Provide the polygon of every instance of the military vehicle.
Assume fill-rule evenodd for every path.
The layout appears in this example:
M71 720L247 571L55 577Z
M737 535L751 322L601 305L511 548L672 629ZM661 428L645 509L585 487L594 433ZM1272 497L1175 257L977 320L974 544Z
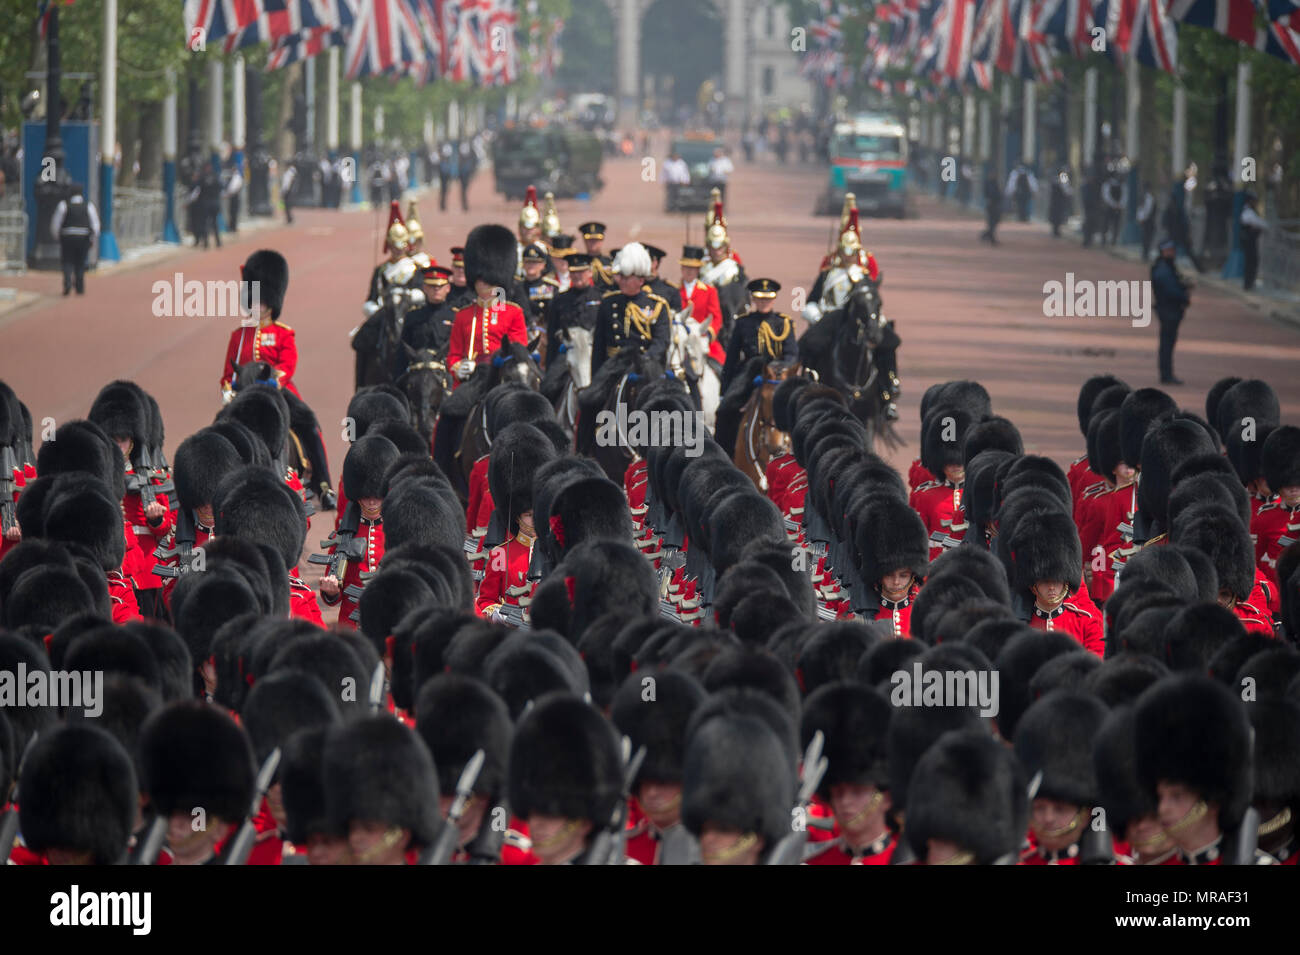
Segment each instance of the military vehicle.
M551 192L558 198L570 198L583 194L593 194L604 185L599 176L603 153L599 139L591 132L554 126L535 127L527 126L504 129L496 137L493 144L493 162L496 190L509 199L524 199L528 185L535 185L540 193Z

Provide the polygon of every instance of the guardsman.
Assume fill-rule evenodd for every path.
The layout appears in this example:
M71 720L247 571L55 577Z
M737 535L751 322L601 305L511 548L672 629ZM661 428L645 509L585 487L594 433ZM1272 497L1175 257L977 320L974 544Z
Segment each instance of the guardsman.
M726 351L720 340L723 327L723 318L718 290L699 278L701 269L704 265L705 250L702 246L684 245L679 261L682 282L677 297L668 299L680 308L692 305L692 319L700 324L709 337L709 358L716 363L716 371L720 374L726 359Z
M1300 810L1300 705L1293 699L1259 699L1247 708L1254 732L1254 785L1252 803L1261 816L1258 831L1260 848L1284 865L1297 866L1300 851L1295 814Z
M517 304L500 299L494 289L507 289L512 285L514 270L514 239L503 226L484 225L475 228L468 237L465 248L465 268L467 281L473 285L476 297L474 302L457 313L450 335L447 356L447 364L456 388L466 380L499 349L503 338L508 336L512 342L526 346L528 335L524 312Z
M604 294L598 313L593 345L592 370L594 376L603 363L627 346L637 347L659 363L665 362L671 334L672 309L669 303L643 287L652 274L650 258L644 246L634 242L621 249L613 267L618 289Z
M231 332L220 381L224 401L233 398L232 379L236 368L253 361L266 362L272 366L279 384L300 397L293 378L299 360L294 329L279 321L289 278L287 262L280 253L270 250L260 250L251 254L241 269L241 298L246 309L257 305L258 311L241 320L240 327Z
M1200 674L1168 676L1144 692L1135 705L1134 730L1137 775L1143 789L1154 797L1161 826L1178 848L1185 865L1235 865L1235 860L1224 858L1227 838L1245 835L1253 845L1255 834L1239 833L1252 793L1252 733L1246 707L1228 686ZM1253 864L1268 864L1276 861L1255 849Z
M333 567L320 579L321 601L327 606L339 605L338 626L356 630L355 615L360 603L360 593L369 578L377 571L384 554L385 544L382 516L384 473L399 454L397 447L385 437L369 433L352 444L344 461L344 483L349 495L348 509L333 537L334 541L327 549L332 555L339 545L339 533L352 535L352 543L359 556L343 561L341 578Z
M743 310L747 281L743 265L738 255L733 251L724 214L720 191L715 188L711 196L711 207L706 214L705 247L708 259L698 275L703 281L717 289L723 317L723 329L720 339L726 346L730 334L732 321L736 314Z
M910 619L915 599L928 569L930 552L927 532L918 514L899 499L885 498L874 504L862 515L858 537L858 549L861 556L860 576L865 588L863 593L855 596L853 609L869 619L887 623L894 638L910 638Z
M473 288L467 284L466 279L464 261L464 246L451 247L451 266L450 289L446 303L454 310L458 310L471 303L475 296Z
M897 837L885 820L890 808L887 738L892 708L879 691L846 681L823 685L809 696L804 706L801 727L801 741L808 746L817 730L823 733L827 772L818 788L818 794L832 809L841 835L834 840L813 844L814 854L806 859L806 865L888 865L897 846Z
M512 420L509 411L499 413L487 464L487 503L492 509L479 547L489 550L475 608L480 616L489 617L500 613L503 603L517 608L529 603L534 582L528 580L528 571L537 537L533 522L533 477L539 467L555 453L541 432L526 423ZM477 536L478 527L472 533Z
M921 467L938 478L918 485L909 496L909 505L920 514L930 536L930 559L934 560L945 550L959 545L966 535L967 523L962 505L965 476L963 448L965 433L969 429L970 417L948 407L932 408L922 428L922 446Z
M1094 403L1097 397L1108 388L1118 386L1127 389L1128 385L1111 375L1097 375L1089 378L1081 386L1077 402L1077 415L1081 432L1085 440L1085 453L1072 461L1067 471L1067 477L1076 506L1084 490L1100 481L1107 477L1091 471L1089 455L1086 450L1086 446L1091 418L1094 412Z
M762 358L766 362L791 363L798 358L798 347L792 319L786 314L775 311L775 298L781 287L774 279L758 278L749 282L746 287L752 301L752 309L738 316L727 350L721 383L724 392L737 373L753 358Z
M1177 847L1163 828L1157 813L1156 793L1146 791L1137 778L1134 733L1134 709L1130 704L1113 708L1094 739L1093 760L1099 803L1106 813L1107 828L1113 833L1118 863L1139 865L1182 865Z
M426 304L408 313L402 328L402 341L414 350L431 350L441 355L447 348L456 313L448 303L452 270L442 266L435 265L424 270L423 276ZM404 353L398 360L400 367L395 370L394 379L407 367L407 357Z
M125 462L127 489L122 501L123 514L130 526L128 553L123 563L137 591L137 602L142 617L164 618L165 612L161 604L161 580L152 573L154 550L173 528L174 522L166 494L147 491L145 484L157 486L157 482L141 463L147 448L149 411L145 392L132 382L118 381L105 386L96 397L86 418L99 426L120 448Z
M1117 572L1137 549L1133 543L1134 523L1137 507L1136 470L1122 460L1119 411L1108 409L1095 414L1089 424L1089 473L1103 474L1104 484L1085 489L1079 499L1075 517L1079 531L1089 595L1099 607L1114 591Z
M1028 598L1030 609L1029 625L1035 629L1068 633L1085 649L1101 657L1104 652L1103 626L1100 613L1081 586L1082 556L1078 531L1069 515L1062 512L1032 512L1020 521L1013 530L1009 547L1013 563L1015 589Z
M593 707L577 697L555 693L545 697L519 718L508 761L508 788L510 808L527 822L532 851L539 865L583 864L599 830L609 824L623 789L620 741L612 725Z
M532 308L532 325L544 328L548 326L549 320L555 297L559 290L559 283L553 275L545 274L549 258L546 248L541 243L532 243L522 251L523 287Z
M243 466L243 461L234 445L215 429L202 429L184 440L176 450L173 466L173 478L179 503L174 527L154 552L160 565L155 571L163 580L163 601L169 608L171 594L179 575L195 568L194 551L203 547L212 536L215 521L213 503L218 487L225 476ZM175 577L165 569L175 569Z
M609 272L612 265L612 258L604 253L605 223L590 221L579 225L579 232L584 243L584 252L590 257L593 280L596 285L607 290L616 288L615 277Z
M1251 523L1251 532L1256 542L1256 559L1259 566L1274 584L1281 586L1287 582L1278 580L1278 559L1283 551L1300 539L1300 428L1290 425L1276 427L1265 441L1261 456L1261 469L1268 488L1277 497L1270 503L1260 506Z
M1031 778L1041 774L1037 788L1031 793L1030 832L1032 847L1021 853L1020 865L1078 865L1089 846L1084 840L1094 821L1093 807L1100 803L1093 761L1094 741L1107 715L1107 706L1093 695L1064 689L1042 698L1028 708L1016 725L1013 751Z

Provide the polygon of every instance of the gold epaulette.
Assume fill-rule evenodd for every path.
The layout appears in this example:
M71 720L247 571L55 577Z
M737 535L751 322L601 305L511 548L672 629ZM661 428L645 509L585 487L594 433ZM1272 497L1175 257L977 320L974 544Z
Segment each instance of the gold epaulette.
M607 298L613 295L620 294L619 290L615 289L606 292L602 295L602 299Z
M278 326L285 329L289 331L293 331L292 327L276 319L277 320L273 320L271 324Z

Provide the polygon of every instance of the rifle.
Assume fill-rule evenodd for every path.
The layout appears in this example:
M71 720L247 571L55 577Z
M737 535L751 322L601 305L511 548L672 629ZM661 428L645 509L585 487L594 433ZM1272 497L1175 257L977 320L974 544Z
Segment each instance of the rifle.
M1223 841L1223 865L1255 865L1259 828L1261 821L1259 811L1249 806L1237 828L1227 833Z
M623 748L625 769L622 790L614 808L608 826L593 837L590 849L584 856L584 865L618 865L623 863L625 856L626 824L629 798L635 780L646 757L647 749L642 745L629 760L630 741L624 736Z
M13 447L6 445L0 451L0 533L6 532L11 528L17 526L16 505L17 486L14 472L18 467L17 456Z
M824 737L821 731L816 731L804 755L802 767L802 779L794 811L806 820L807 810L827 770L829 763L823 755ZM765 864L770 865L796 865L802 863L807 839L806 823L780 840L770 853Z
M174 538L174 545L170 547L159 547L155 549L155 556L159 558L177 557L177 563L173 566L160 563L155 566L152 572L159 577L173 579L179 578L191 569L194 548L195 532L193 517L189 512L178 513Z
M486 757L484 750L478 748L464 767L456 785L456 794L445 819L443 828L434 844L421 857L420 864L431 865L444 865L449 864L456 848L459 835L459 824L473 795L473 787L481 773Z
M383 710L385 693L385 677L384 666L382 660L375 668L372 674L369 689L368 700L371 715L376 714Z
M254 820L277 772L281 758L281 749L277 746L268 756L261 767L256 780L255 791L250 810L227 850L222 865L244 865L256 841L256 832Z
M321 542L321 548L326 549L333 547L332 553L314 553L308 556L309 563L329 566L328 574L342 582L348 560L359 560L365 556L363 543L355 539L360 517L359 505L355 502L350 502L337 531ZM355 584L343 589L343 595L353 600L359 600L362 588Z

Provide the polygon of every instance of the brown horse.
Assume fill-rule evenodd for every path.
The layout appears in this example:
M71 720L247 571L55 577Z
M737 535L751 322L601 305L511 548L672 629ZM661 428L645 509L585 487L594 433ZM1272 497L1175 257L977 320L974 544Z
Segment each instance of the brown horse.
M743 408L733 458L735 465L753 481L760 491L767 492L766 468L771 458L790 449L790 435L776 429L772 405L775 390L780 381L799 373L799 365L784 366L771 362L764 367L762 383L753 391Z

